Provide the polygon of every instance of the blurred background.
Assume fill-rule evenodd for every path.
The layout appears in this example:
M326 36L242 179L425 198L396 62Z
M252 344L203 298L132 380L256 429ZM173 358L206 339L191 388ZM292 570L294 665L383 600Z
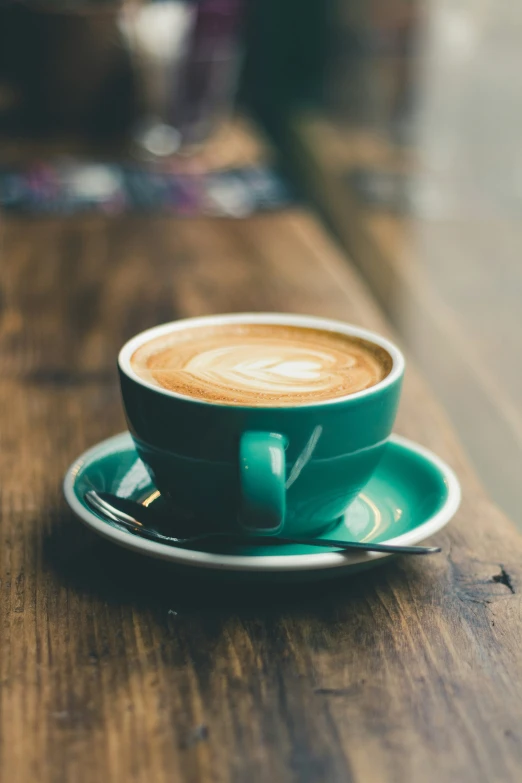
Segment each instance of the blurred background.
M163 211L182 215L213 214L238 219L259 210L282 209L304 199L314 206L355 263L446 409L491 496L522 526L520 511L522 464L522 111L522 6L511 0L122 0L32 0L0 2L0 209L7 215L37 216L89 212Z

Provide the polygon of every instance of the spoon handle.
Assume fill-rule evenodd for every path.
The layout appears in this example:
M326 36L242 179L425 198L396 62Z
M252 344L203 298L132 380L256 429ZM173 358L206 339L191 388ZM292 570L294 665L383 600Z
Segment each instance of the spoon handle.
M411 546L387 544L382 544L371 542L348 542L343 540L312 538L304 538L300 537L292 538L277 536L275 540L279 543L284 544L301 544L318 547L323 547L336 548L347 551L364 551L391 554L412 554L421 555L437 553L441 551L441 547ZM263 537L255 537L255 543L259 544L263 544ZM267 538L264 536L264 542L267 543Z

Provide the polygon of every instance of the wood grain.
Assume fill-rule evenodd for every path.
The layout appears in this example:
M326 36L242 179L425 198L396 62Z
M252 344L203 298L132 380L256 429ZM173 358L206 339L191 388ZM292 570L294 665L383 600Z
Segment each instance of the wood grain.
M62 473L81 450L124 428L115 369L116 350L133 333L170 318L211 312L265 309L299 311L337 317L388 333L388 326L361 280L312 216L302 210L238 221L137 218L4 221L2 232L0 339L1 600L0 695L1 776L2 781L172 783L407 781L478 783L519 781L522 770L522 625L521 621L522 541L512 524L489 502L464 458L445 417L410 365L397 430L433 449L450 462L463 482L464 501L456 520L437 538L444 554L420 561L400 559L364 576L302 587L214 585L201 579L180 579L171 568L119 549L83 528L66 507L61 492Z

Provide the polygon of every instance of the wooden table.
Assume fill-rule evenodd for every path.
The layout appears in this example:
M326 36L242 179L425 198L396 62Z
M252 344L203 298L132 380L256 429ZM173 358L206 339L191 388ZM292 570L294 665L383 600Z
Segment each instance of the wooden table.
M92 217L35 221L5 219L2 228L0 343L1 600L0 707L3 782L145 783L378 782L469 783L520 781L522 773L522 539L508 520L489 502L468 465L443 414L410 364L396 430L436 451L454 467L463 485L463 504L455 520L436 538L444 553L424 560L399 559L363 576L301 587L218 587L179 579L169 567L132 554L96 537L75 519L62 498L61 481L66 467L83 449L124 428L115 368L117 348L133 334L158 322L215 311L284 310L332 316L390 333L386 322L360 277L309 212L300 210L242 220Z

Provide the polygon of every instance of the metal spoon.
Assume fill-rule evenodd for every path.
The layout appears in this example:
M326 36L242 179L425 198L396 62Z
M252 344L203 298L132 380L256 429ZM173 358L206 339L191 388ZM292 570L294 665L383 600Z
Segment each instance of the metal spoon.
M440 552L440 547L409 546L356 542L348 542L341 540L295 537L242 536L238 534L209 532L181 537L177 537L163 533L158 528L171 522L168 516L132 500L104 492L99 493L93 490L85 492L84 497L89 506L99 514L116 522L136 534L159 542L180 545L220 538L225 538L237 542L257 545L278 544L304 544L317 547L335 548L346 551L364 551L391 554L413 554L422 555Z

